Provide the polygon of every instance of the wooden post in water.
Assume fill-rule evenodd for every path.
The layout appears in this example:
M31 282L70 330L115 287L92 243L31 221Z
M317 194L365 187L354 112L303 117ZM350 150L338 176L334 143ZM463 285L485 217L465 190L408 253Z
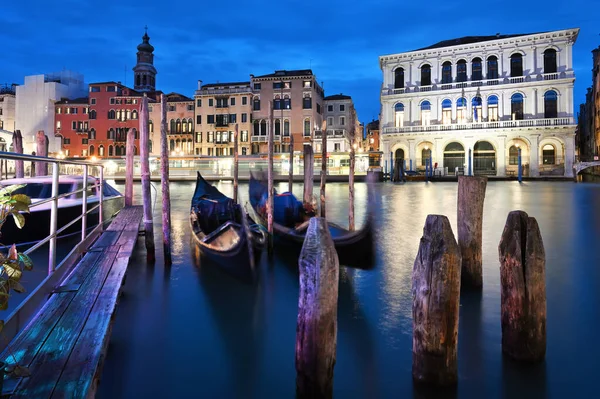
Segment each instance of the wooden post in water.
M152 212L152 204L150 186L149 148L148 109L148 99L145 92L141 103L140 118L140 148L141 176L142 190L144 217L145 241L147 256L147 261L153 263L155 260L155 253Z
M354 213L355 209L354 202L354 184L355 162L355 155L356 151L355 147L356 123L356 112L353 106L351 110L352 116L349 138L350 147L349 162L350 162L349 167L349 230L354 232L355 228L355 222Z
M303 204L304 208L312 215L314 211L312 204L313 187L314 169L314 156L313 149L311 145L303 145L304 153L304 181Z
M437 385L449 385L457 383L457 348L461 273L460 250L453 234L448 217L441 215L428 215L425 224L417 256L414 265L412 277L413 309L413 354L412 373L414 381L430 383Z
M323 121L321 126L322 136L322 154L321 171L320 194L320 206L321 210L320 215L322 218L326 218L326 201L325 192L326 188L327 158L327 142L326 121Z
M47 157L48 155L48 138L45 134L43 130L37 131L36 140L36 152L38 156ZM46 162L36 161L35 170L35 176L48 176L48 166Z
M273 121L273 106L272 101L269 101L269 117L268 140L268 188L267 211L267 224L269 236L268 247L268 253L271 257L273 250L273 210L274 202L273 165L274 128Z
M294 154L294 141L293 136L290 132L289 157L289 167L288 186L288 190L291 194L292 191L293 185L293 176Z
M126 137L126 161L125 184L125 206L133 206L133 184L134 166L135 144L135 137L136 129L132 128L128 129ZM140 121L140 130L141 128L141 119ZM140 149L140 156L141 154L141 147Z
M161 96L161 109L160 132L160 142L161 148L160 157L162 200L162 221L163 243L164 259L166 267L172 265L171 251L171 220L170 197L169 174L169 152L167 140L167 102L163 93Z
M22 135L20 130L16 130L13 134L12 138L13 144L13 151L18 154L23 154L23 146ZM15 160L15 178L24 178L24 161L20 160Z
M483 284L482 267L482 229L484 200L487 182L487 177L483 176L458 176L458 209L457 214L458 236L458 242L461 250L462 264L461 278L463 287L481 289Z
M238 154L239 132L239 126L236 122L235 126L234 137L234 165L233 188L233 200L237 205L238 201L238 181L239 177L238 175L239 171L239 167L238 162L239 164Z
M337 334L337 317L339 274L339 260L325 219L315 217L310 220L299 261L300 289L298 306L297 329L295 353L295 363L297 372L296 385L296 398L332 398L333 392L333 375L336 358Z
M546 299L545 276L545 252L542 238L537 221L522 211L514 211L509 213L498 248L499 252L501 281L501 306L502 348L503 352L515 359L523 361L540 361L544 359L546 351Z

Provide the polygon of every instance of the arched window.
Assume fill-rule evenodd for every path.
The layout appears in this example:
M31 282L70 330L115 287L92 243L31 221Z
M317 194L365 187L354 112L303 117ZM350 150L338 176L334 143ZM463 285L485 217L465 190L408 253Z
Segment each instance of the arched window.
M265 120L262 120L260 124L260 135L264 135L263 136L267 135L267 124Z
M496 56L491 56L487 58L487 79L498 79L498 60Z
M509 165L518 165L518 155L519 153L518 148L516 145L512 145L509 149Z
M142 80L142 85L146 86L145 85L147 84L147 76L145 75L143 75Z
M510 71L511 77L518 77L523 76L523 63L522 56L520 53L516 53L511 55L510 60Z
M114 132L113 128L110 128L107 133L107 139L112 140L116 139L115 138L115 130Z
M134 109L131 113L131 119L135 119L134 120L138 119L138 112L135 110Z
M512 120L522 120L524 112L523 108L523 104L524 100L523 95L519 93L516 93L511 96L511 114Z
M289 95L285 94L287 95L284 95L284 106L283 104L284 109L291 109L291 101Z
M274 110L278 110L283 109L283 103L280 95L275 95L273 102L273 108Z
M456 81L459 82L466 82L467 80L467 64L466 60L462 59L457 62L457 76Z
M188 131L189 133L193 133L193 122L191 118L189 118L187 123L188 125Z
M457 109L457 123L462 124L466 123L467 117L467 102L465 98L461 97L462 98L458 98L456 103Z
M120 147L121 153L122 155L126 155L125 146L121 145ZM135 155L135 150L134 153Z
M421 112L421 122L423 126L427 126L430 125L431 111L431 104L429 101L425 100L425 101L421 102L420 106Z
M275 135L281 135L281 123L280 119L275 119L274 123L274 127Z
M421 67L421 86L427 86L431 85L431 66L427 64L426 64Z
M176 131L176 121L173 119L171 119L170 122L170 128L169 132L170 134L174 134Z
M172 138L169 143L169 147L170 151L174 151L175 149L175 142Z
M290 134L290 124L288 119L284 120L284 136L289 136Z
M543 54L544 56L544 72L545 74L552 73L556 73L557 71L557 67L556 50L550 48L550 49L545 50Z
M394 108L395 114L395 126L398 127L403 127L404 121L404 105L401 103L397 103Z
M253 125L253 134L254 136L258 136L260 134L259 127L259 122L258 120L254 120Z
M98 148L98 155L102 157L106 156L105 155L105 150L103 145L100 145Z
M120 148L119 146L115 146L115 156L121 156Z
M92 156L94 155L95 151L95 149L93 145L89 146L89 155Z
M108 150L108 156L111 157L113 156L113 146L111 145L109 145Z
M176 124L176 133L181 133L181 123L180 119L177 119Z
M556 162L556 150L554 146L550 144L547 144L542 147L542 151L543 163L545 165L554 165Z
M450 99L446 99L442 101L442 122L444 125L448 125L452 123L452 102Z
M404 80L404 69L401 67L395 69L394 74L394 88L398 89L400 88L404 88L405 81Z
M488 98L487 103L488 121L490 122L494 122L498 121L498 97L495 95L490 95Z
M474 81L479 81L483 79L482 68L482 62L481 58L477 57L472 60L472 73L471 80Z
M426 146L422 149L421 154L421 164L422 166L426 166L427 165L427 161L431 158L431 149L427 146Z
M184 120L183 119L182 126L182 133L187 133L187 122Z
M88 139L96 139L96 133L95 129L92 128L89 132L88 137Z
M108 119L115 119L115 111L111 109L111 110L108 111Z
M548 90L544 95L544 118L557 118L558 116L557 102L558 98L557 92L553 90Z
M304 120L304 136L310 136L311 134L311 125L309 117Z
M125 120L129 120L132 119L131 116L131 112L130 110L126 110L126 115Z
M96 112L95 110L91 110L89 114L89 119L96 119Z
M442 64L442 84L447 84L452 83L452 63L449 61L447 61Z
M481 123L482 121L482 98L477 96L472 99L472 103L473 121L475 123Z
M136 74L136 85L139 86L141 85L141 81L139 73L137 76Z
M253 110L260 110L260 98L254 98L253 103Z
M176 139L175 142L175 146L176 150L180 150L182 149L180 140L178 139ZM224 132L225 134L227 133L225 132Z

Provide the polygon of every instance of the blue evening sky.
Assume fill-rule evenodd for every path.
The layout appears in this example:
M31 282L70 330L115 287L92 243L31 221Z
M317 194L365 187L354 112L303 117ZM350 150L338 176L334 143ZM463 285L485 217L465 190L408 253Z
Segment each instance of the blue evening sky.
M600 45L600 29L597 24L600 0L475 2L374 0L357 2L336 0L224 1L169 1L63 0L52 2L37 0L3 1L0 7L0 40L3 56L0 62L0 83L23 83L24 76L68 69L83 73L86 82L116 80L131 86L136 49L146 26L155 50L155 65L158 69L157 89L167 92L176 91L192 97L199 78L205 83L248 80L251 73L257 75L271 73L275 70L312 68L319 81L323 81L326 95L341 93L353 96L361 122L367 122L379 116L379 92L382 78L377 56L420 48L442 40L471 35L529 33L578 27L581 29L573 54L576 77L575 92L576 113L580 102L584 101L586 88L591 85L592 49Z

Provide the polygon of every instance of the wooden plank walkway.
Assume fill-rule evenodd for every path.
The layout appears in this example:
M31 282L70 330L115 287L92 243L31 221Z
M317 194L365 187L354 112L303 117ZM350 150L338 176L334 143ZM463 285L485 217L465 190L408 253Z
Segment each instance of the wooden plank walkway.
M99 379L118 298L123 283L129 260L134 248L143 214L142 206L131 206L123 209L90 248L79 263L55 290L46 303L0 356L8 365L16 364L29 367L32 376L18 379L6 378L3 398L75 398L94 397Z

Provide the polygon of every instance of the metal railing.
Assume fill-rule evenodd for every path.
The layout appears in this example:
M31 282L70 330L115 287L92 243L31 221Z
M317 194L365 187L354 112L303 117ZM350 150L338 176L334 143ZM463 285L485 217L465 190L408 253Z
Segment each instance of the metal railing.
M395 133L433 132L459 130L484 129L511 128L542 126L567 126L574 125L574 121L572 117L563 117L561 118L528 119L516 120L508 120L488 122L469 123L435 124L435 121L431 121L429 125L424 125L418 124L399 127L384 127L384 134Z

